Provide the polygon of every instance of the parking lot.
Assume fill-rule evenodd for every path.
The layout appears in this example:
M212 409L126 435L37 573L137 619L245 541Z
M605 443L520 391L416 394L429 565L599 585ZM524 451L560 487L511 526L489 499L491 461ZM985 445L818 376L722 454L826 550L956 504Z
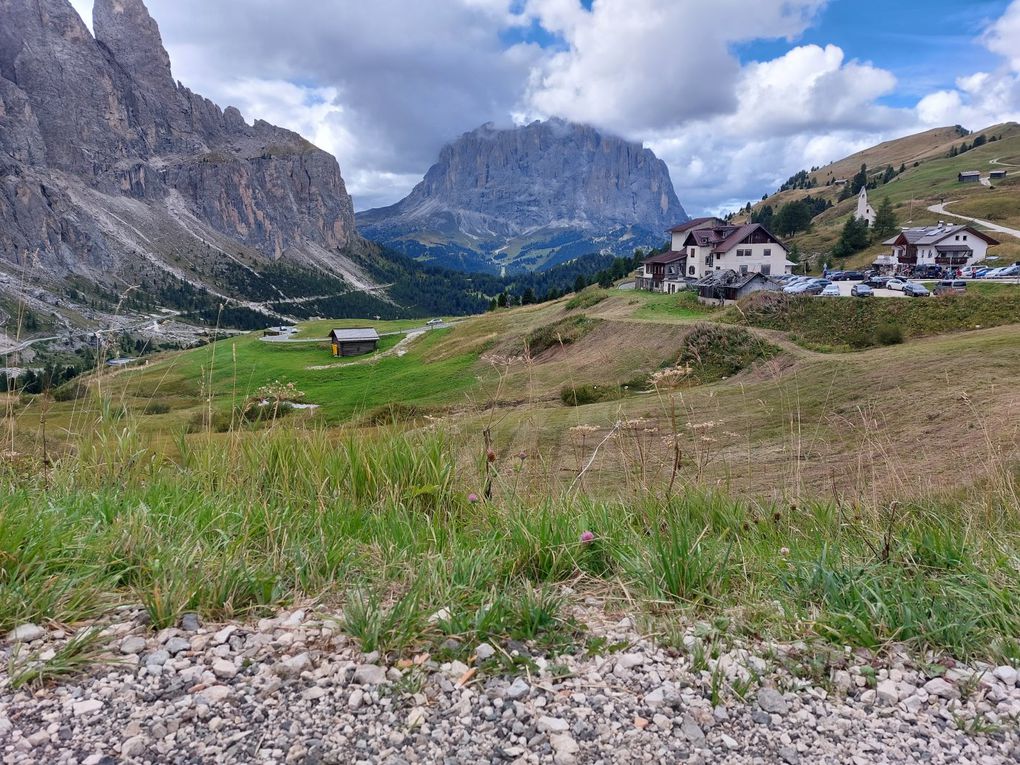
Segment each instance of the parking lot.
M875 297L901 298L907 297L900 291L878 288L873 289ZM862 283L859 281L836 281L835 284L839 287L841 296L851 296L851 290L853 286Z

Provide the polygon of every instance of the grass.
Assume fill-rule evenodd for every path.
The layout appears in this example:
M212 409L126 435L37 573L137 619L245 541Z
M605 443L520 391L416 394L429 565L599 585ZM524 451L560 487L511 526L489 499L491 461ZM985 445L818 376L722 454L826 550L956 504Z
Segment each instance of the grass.
M880 338L882 327L898 328L907 339L951 332L1014 323L1020 315L1020 290L999 290L986 292L979 289L965 294L922 299L820 300L810 297L786 296L774 293L760 293L752 296L726 314L728 320L753 326L796 333L796 338L816 348L822 347L835 350L867 348L882 344Z
M343 608L343 627L369 649L395 654L437 649L450 636L463 642L527 640L557 651L583 650L584 628L567 617L559 583L620 597L657 616L712 619L725 615L737 632L789 639L812 635L824 641L879 649L893 641L959 657L1020 658L1015 641L1020 627L1020 589L1012 563L1020 556L1020 515L1014 474L1004 475L1002 486L966 497L924 496L887 508L848 507L827 500L791 505L738 499L702 488L666 495L660 489L624 502L557 492L533 501L500 489L489 502L468 502L482 475L460 467L453 440L441 428L414 433L395 431L298 431L283 427L231 437L227 443L199 439L183 442L176 460L169 460L158 446L112 422L99 425L91 442L58 463L47 478L38 470L6 468L0 483L0 630L27 621L77 622L98 617L119 604L143 602L156 629L173 624L187 610L211 619L249 618L286 604L311 598ZM64 656L69 667L84 650Z

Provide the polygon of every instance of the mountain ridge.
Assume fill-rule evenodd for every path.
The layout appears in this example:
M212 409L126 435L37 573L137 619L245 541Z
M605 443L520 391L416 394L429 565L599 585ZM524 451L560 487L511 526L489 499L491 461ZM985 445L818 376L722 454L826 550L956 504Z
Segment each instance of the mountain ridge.
M506 129L488 123L465 133L443 147L437 159L407 197L392 205L356 213L356 221L364 234L413 257L463 268L534 270L589 252L631 253L635 247L661 245L668 227L689 218L675 194L666 165L649 149L590 127L554 118Z

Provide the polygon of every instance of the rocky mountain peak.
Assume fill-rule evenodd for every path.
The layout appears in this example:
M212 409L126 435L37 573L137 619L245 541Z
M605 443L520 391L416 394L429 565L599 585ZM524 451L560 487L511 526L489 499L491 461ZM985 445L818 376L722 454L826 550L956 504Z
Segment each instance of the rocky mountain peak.
M442 149L436 162L407 197L393 206L360 213L358 220L365 234L413 255L422 255L416 243L446 238L461 252L465 247L484 257L520 250L516 242L533 251L546 250L528 263L538 268L565 256L608 250L624 252L635 247L661 244L667 228L688 218L675 193L665 164L648 149L590 126L553 119L505 129L488 123L466 133ZM557 244L544 248L536 238L571 243L567 251ZM443 261L441 248L432 247L428 255ZM549 255L550 248L562 251Z
M141 0L94 0L93 13L93 27L96 40L106 47L132 80L166 96L177 90L172 76L169 56L164 47L158 26Z

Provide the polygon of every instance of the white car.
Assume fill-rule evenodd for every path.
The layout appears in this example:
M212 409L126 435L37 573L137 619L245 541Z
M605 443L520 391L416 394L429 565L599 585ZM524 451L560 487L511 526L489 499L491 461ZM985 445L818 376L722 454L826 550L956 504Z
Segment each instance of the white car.
M893 278L888 281L885 285L885 289L900 291L902 292L907 282L906 280L898 278Z
M841 293L838 285L834 284L829 284L819 293L819 297L839 297Z
M428 326L436 326L441 325L444 323L443 319L435 318L430 320L425 324Z

